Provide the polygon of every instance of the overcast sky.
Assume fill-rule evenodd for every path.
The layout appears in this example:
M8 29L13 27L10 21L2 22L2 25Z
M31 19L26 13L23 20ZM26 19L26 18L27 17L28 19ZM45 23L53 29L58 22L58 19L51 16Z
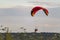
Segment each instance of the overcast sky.
M33 5L31 3L34 3L35 2L37 5L39 4L40 6L41 2L46 2L46 3L42 3L42 4L46 4L47 3L48 5L56 5L57 4L58 5L60 3L60 0L0 0L0 6L2 8L4 7L4 8L7 8L7 7L14 7L14 6L18 6L18 5ZM50 3L51 1L52 3ZM48 2L48 3L47 2ZM55 3L54 3L55 2Z
M59 12L60 8L60 0L49 0L51 1L47 0L0 0L0 25L3 25L5 27L9 27L10 29L10 31L15 32L20 32L24 30L19 28L22 27L26 28L26 31L29 32L34 32L35 27L38 28L38 32L60 32L59 29L60 31L60 10ZM47 8L49 11L49 16L46 16L42 10L37 12L37 16L36 14L35 17L32 17L30 14L31 10L34 6L38 6L36 5L41 6Z

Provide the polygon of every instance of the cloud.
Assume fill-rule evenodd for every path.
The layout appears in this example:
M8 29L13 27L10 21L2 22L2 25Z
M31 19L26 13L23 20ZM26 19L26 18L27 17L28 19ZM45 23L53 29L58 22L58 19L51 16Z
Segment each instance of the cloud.
M0 3L0 8L9 8L20 5L31 6L35 6L39 5L45 7L60 7L60 2L59 1L55 2L54 1L54 0L53 1L51 0L50 2L47 0L43 1L45 0L11 0L7 1L9 0L3 0L5 1L1 0ZM52 2L51 3L51 1L52 1ZM57 2L58 2L58 3L57 4Z
M45 2L33 1L29 1L31 2L27 2L36 6L37 5L44 7L52 8L56 7L60 7L60 3L54 2Z

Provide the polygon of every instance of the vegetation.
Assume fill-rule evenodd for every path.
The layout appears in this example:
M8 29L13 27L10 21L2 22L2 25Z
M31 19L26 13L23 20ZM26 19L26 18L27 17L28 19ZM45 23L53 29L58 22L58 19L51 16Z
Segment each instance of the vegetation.
M0 33L0 40L4 40L2 39L7 40L60 40L60 34L58 33ZM2 37L5 36L5 38ZM2 36L2 34L3 34L3 35Z
M12 35L10 33L6 33L6 38L4 39L9 40L13 40Z
M0 34L0 40L3 40L3 37L1 33Z

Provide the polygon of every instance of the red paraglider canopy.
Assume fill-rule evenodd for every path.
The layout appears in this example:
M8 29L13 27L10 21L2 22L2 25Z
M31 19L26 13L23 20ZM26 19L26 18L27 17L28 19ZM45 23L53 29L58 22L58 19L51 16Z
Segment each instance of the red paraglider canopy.
M49 13L47 9L39 6L34 7L31 11L31 16L34 16L38 10L43 10L46 15L48 16L48 12Z

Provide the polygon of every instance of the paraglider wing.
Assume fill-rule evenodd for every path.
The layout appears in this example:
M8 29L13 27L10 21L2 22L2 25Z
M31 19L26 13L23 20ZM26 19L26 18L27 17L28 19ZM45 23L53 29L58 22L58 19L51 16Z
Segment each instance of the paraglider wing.
M47 9L43 9L44 13L48 16L48 12L49 13Z
M31 16L34 16L37 11L43 8L41 7L34 7L31 12Z
M35 15L37 11L42 10L43 10L46 15L48 16L48 10L44 8L37 6L33 8L31 12L31 16L34 16Z

